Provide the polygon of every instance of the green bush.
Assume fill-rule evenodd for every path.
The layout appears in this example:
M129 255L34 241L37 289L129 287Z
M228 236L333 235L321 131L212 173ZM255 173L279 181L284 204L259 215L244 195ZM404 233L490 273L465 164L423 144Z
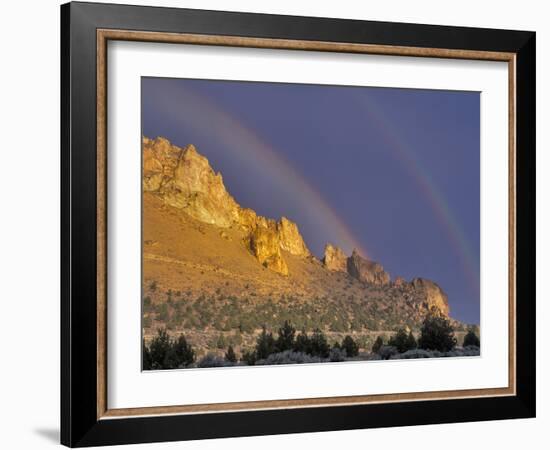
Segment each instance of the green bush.
M305 330L302 330L300 334L296 337L294 344L294 348L293 349L295 352L308 353L310 352L310 341Z
M456 345L456 339L454 336L454 331L449 320L436 311L433 311L428 314L423 323L421 330L421 335L418 341L418 347L422 349L431 350L437 350L443 352L447 352L453 349Z
M152 340L148 347L143 340L143 370L154 370L183 368L192 365L195 361L195 353L192 347L187 341L184 335L180 335L177 340L173 341L170 337L165 329L157 329L157 335Z
M172 344L169 336L165 329L157 329L157 336L153 338L149 346L149 351L151 362L151 369L157 370L167 368L168 357L172 346Z
M341 345L341 349L345 351L347 356L350 357L354 357L358 356L359 352L359 346L354 340L351 336L347 335L343 340Z
M466 335L465 335L463 343L463 347L472 346L480 347L480 340L478 336L476 334L473 329L469 329Z
M255 364L257 360L257 356L255 351L247 351L242 354L241 361L245 362L246 364L251 366Z
M318 329L316 329L310 338L310 343L309 354L313 356L317 356L323 358L329 357L330 347L327 341L326 337L322 331Z
M377 353L379 352L381 347L384 345L384 341L382 336L379 335L376 340L372 347L372 353Z
M409 350L415 349L418 346L415 339L411 332L407 333L404 329L399 329L395 335L391 337L388 343L390 345L396 347L399 352L403 353Z
M191 345L187 341L184 335L180 335L177 340L173 344L172 349L173 359L175 367L185 367L190 365L195 362L195 353Z
M228 348L226 353L225 354L225 360L232 363L236 363L237 361L237 357L232 346L230 345Z
M279 328L277 341L276 342L276 348L279 353L284 351L293 349L295 341L295 335L296 331L289 321L285 321L283 327Z
M266 327L263 325L261 334L258 336L255 351L257 359L265 359L271 354L276 352L276 348L275 341L271 332L268 333Z
M145 370L151 370L152 368L152 361L150 353L148 348L145 343L145 340L143 340L142 349L142 369Z

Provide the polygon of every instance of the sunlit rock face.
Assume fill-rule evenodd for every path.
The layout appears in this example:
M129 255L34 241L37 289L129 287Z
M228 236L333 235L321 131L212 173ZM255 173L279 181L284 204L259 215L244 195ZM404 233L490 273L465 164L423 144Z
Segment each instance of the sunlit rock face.
M240 206L227 191L221 174L214 171L208 160L192 145L181 148L170 143L167 139L160 137L152 139L143 136L143 191L152 194L160 204L179 209L195 220L219 228L215 233L226 242L231 241L231 233L238 231L241 251L254 256L258 264L285 277L290 276L289 260L297 256L301 264L312 265L302 273L322 267L320 262L309 251L296 223L284 217L278 221L258 215L254 210ZM356 249L349 258L338 246L326 244L322 264L330 272L341 272L364 284L365 288L389 287L398 288L400 294L420 316L434 307L448 317L449 308L446 294L435 282L417 277L409 283L399 276L390 286L390 276L379 263L363 258Z
M297 224L284 217L283 216L277 224L277 232L279 236L280 246L283 249L294 255L304 257L310 256L310 253L299 231Z
M279 236L275 227L270 226L265 227L261 225L255 228L250 235L249 245L251 251L261 264L267 268L283 275L288 275L288 268L286 263L281 254L281 250Z
M155 192L167 205L184 210L186 214L202 222L222 228L226 228L236 225L249 232L249 249L262 265L284 275L288 275L288 268L281 253L282 249L293 255L307 257L310 253L295 223L284 217L279 222L260 216L250 208L242 208L227 191L221 174L214 171L207 158L200 154L194 145L189 145L184 148L177 147L164 138L151 139L144 137L142 142L143 148L143 190L147 192Z
M439 310L442 315L449 316L450 310L447 296L441 288L433 281L421 278L415 278L410 282L416 293L416 294L424 300L424 307L429 311L435 308Z
M347 257L343 251L338 247L328 243L325 247L323 262L327 269L334 271L347 272Z

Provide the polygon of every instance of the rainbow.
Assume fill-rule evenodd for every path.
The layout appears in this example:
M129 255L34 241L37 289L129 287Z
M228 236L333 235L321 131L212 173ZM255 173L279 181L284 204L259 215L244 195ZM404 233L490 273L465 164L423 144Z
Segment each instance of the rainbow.
M270 171L265 175L284 181L284 185L294 192L299 192L308 210L308 214L318 216L318 222L333 235L333 244L337 245L350 254L352 249L357 249L364 257L368 258L369 254L356 236L326 201L282 155L273 147L260 138L254 131L239 121L205 96L188 89L180 84L176 84L177 88L170 91L170 98L163 98L163 91L157 91L153 98L165 111L170 107L175 109L170 112L173 117L177 117L179 108L190 108L198 113L192 115L191 122L186 117L186 125L191 126L213 138L211 124L216 123L215 139L231 152L259 167L268 167Z
M266 142L253 130L246 126L207 97L185 87L178 82L170 92L170 98L163 97L166 91L159 90L153 97L165 111L169 107L175 108L170 112L173 118L178 116L182 108L190 108L197 113L186 120L186 125L192 127L208 136L213 137L229 151L259 167L270 167L267 176L284 181L285 185L302 196L309 214L318 216L318 223L327 227L333 237L334 243L348 252L355 248L367 258L369 254L361 241L325 200L284 157L282 153ZM356 99L370 120L374 121L389 147L419 187L430 205L435 217L444 229L460 260L473 292L479 295L479 273L476 269L477 261L469 243L446 201L437 188L428 171L420 162L409 145L392 132L391 125L380 109L373 103ZM212 136L211 125L216 123L216 134Z
M415 155L411 146L394 133L392 132L391 125L384 115L380 108L375 105L375 100L371 98L370 101L362 101L356 98L355 100L367 114L370 120L374 121L386 142L398 160L417 184L430 204L436 218L443 227L459 258L464 271L468 278L473 293L479 296L479 271L475 269L478 265L478 260L453 213L449 207L448 203L439 191L432 179L428 170L423 166Z

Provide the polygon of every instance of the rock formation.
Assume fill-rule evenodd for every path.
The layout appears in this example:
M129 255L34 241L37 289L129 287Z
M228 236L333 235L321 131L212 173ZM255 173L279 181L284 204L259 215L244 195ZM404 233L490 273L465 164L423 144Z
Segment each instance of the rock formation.
M325 247L324 256L323 261L326 268L332 271L336 271L347 272L347 257L344 253L340 248L328 243Z
M415 278L410 282L415 291L425 299L425 306L428 311L435 307L444 315L448 317L450 312L447 295L443 291L435 282L421 278Z
M237 225L249 232L248 246L259 262L268 268L284 275L288 275L288 268L281 253L281 249L295 256L308 257L310 253L295 223L283 216L279 222L258 215L251 209L241 207L227 191L221 173L215 173L211 167L207 158L200 154L192 144L183 149L171 144L167 139L160 137L153 139L143 137L143 191L153 192L163 199L166 204L183 210L196 220L219 227L226 228Z
M249 239L250 250L260 263L267 268L284 275L288 275L288 267L281 255L279 235L274 227L257 226L252 232Z
M357 250L354 249L352 255L348 258L341 249L331 244L326 244L323 261L326 268L332 271L338 271L347 273L354 278L362 282L377 285L387 285L390 281L390 276L379 263L361 257Z
M279 236L281 248L286 251L294 255L305 257L310 256L310 253L300 233L296 224L283 216L277 224L277 232Z
M143 191L151 194L163 204L182 210L193 219L217 227L216 234L229 244L234 230L239 230L238 245L242 245L242 251L253 255L259 263L268 269L285 277L290 284L288 259L298 257L301 265L309 265L307 270L322 270L321 264L313 265L315 261L305 243L296 224L284 216L278 221L258 215L254 210L241 207L227 191L221 174L214 171L207 158L200 154L192 144L182 148L173 145L165 138L148 139L143 137ZM363 289L378 289L386 286L393 291L392 295L402 298L420 316L434 307L448 317L449 311L447 296L435 282L417 277L409 283L399 276L390 284L390 276L379 263L364 258L355 249L349 258L336 245L326 244L322 264L331 272L342 272L359 281ZM336 275L324 273L332 278Z
M406 285L407 284L406 280L402 277L401 276L397 276L394 281L393 283L395 287L402 287Z
M349 275L361 281L372 284L379 285L387 285L390 281L390 277L388 273L384 271L383 267L379 263L365 259L359 255L358 251L354 249L351 256L347 259L347 268Z

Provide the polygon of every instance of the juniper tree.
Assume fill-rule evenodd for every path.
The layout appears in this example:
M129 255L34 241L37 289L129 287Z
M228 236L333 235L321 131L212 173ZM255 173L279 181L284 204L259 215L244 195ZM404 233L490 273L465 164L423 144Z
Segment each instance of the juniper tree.
M305 330L306 329L302 329L301 333L297 335L295 340L294 347L294 351L304 353L310 353L310 341Z
M255 351L257 359L263 359L267 358L270 354L275 353L276 348L275 347L275 341L271 332L268 333L265 324L262 328L262 333L258 336L256 346L256 351Z
M463 345L463 347L470 346L475 346L480 347L480 339L472 328L470 328L464 338Z
M330 347L324 334L320 329L315 329L310 339L310 348L308 353L314 356L318 356L322 358L327 358L329 355Z
M404 329L399 329L395 335L391 337L388 344L397 348L398 352L403 353L409 350L416 348L416 341L414 337L411 332L407 333Z
M232 363L236 363L237 362L237 358L233 348L231 345L228 348L226 353L225 354L225 360Z
M296 331L289 321L285 321L283 327L279 328L277 341L276 342L276 348L278 352L280 352L293 349L294 345L295 335Z
M372 353L378 353L383 345L384 345L384 341L382 336L379 335L375 341L372 347Z
M419 348L430 350L437 350L442 352L446 352L451 350L455 347L457 342L454 336L454 331L449 320L438 312L438 310L433 310L426 316L421 329L421 335L418 341Z
M342 350L345 350L348 357L353 357L358 356L359 352L359 346L351 336L347 335L343 340L341 346Z

